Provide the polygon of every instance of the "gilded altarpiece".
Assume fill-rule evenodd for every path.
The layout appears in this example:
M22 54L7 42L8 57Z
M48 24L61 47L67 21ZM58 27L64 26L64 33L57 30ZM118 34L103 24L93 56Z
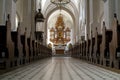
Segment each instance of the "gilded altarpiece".
M70 40L70 35L71 29L70 31L69 27L66 27L63 19L63 15L61 13L58 17L54 27L53 26L50 30L50 41L56 46L61 46L59 45L65 46ZM61 50L61 49L60 48L60 50Z

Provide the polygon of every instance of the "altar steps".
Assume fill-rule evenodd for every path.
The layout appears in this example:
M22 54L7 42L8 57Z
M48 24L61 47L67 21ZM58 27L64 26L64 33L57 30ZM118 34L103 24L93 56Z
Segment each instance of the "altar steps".
M71 57L71 55L69 54L53 54L52 57Z

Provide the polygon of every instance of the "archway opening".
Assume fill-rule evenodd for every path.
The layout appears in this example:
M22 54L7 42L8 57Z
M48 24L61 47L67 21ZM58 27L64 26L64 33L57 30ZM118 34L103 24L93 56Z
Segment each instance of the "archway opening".
M68 45L72 43L73 33L74 22L72 17L67 11L63 10L59 11L61 10L57 10L53 12L49 17L47 21L47 44L53 45L52 46L53 51L55 48L59 48L60 50L60 48L66 50L68 50ZM51 41L51 29L54 29L55 31L54 36L55 34L56 39L55 37L54 41ZM63 25L64 28L61 27L62 31L61 29L60 33L59 32L58 27L61 26L63 26L58 24L62 24L61 23L59 19L61 16L63 20ZM64 34L67 29L71 30L70 31L70 33L68 33L69 35L69 41L67 41L68 37L65 37L67 34L66 35ZM60 34L62 35L60 36L59 35ZM61 36L61 39L60 41L60 38ZM62 47L63 46L65 47Z

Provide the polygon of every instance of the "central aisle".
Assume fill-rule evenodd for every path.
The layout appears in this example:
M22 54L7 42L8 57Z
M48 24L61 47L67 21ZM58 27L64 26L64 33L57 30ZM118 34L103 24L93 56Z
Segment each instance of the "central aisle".
M80 60L68 57L54 57L52 58L41 60L31 64L18 69L7 73L2 75L0 75L0 80L120 80L120 74L115 73L101 68L84 62L80 61Z

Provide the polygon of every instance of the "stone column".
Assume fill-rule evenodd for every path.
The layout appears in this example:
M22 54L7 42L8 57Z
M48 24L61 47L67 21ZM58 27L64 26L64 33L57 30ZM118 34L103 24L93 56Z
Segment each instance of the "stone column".
M115 0L115 12L117 15L117 17L120 25L120 0Z
M115 0L103 0L104 2L104 20L106 24L107 29L111 29L112 23L114 19L115 5Z
M97 29L99 34L103 33L102 32L102 27L103 23L104 19L103 21L104 17L104 2L101 0L99 0L99 11L98 20L98 24Z
M16 2L13 0L6 0L5 5L5 15L6 17L9 13L11 17L11 30L15 30L15 23L16 11Z
M35 17L36 5L35 7L36 3L36 0L32 0L31 5L32 3L31 10L31 14L32 12L31 16L32 14L31 21L31 29L32 35L32 39L35 39L35 33L34 35L35 29Z
M87 34L91 33L90 32L90 28L89 23L90 22L89 17L90 19L89 12L89 0L85 0L86 2L85 1L86 8L84 9L86 10L85 13L86 20L85 18L86 28L86 33L85 37L86 35L86 40L89 39L89 35L87 38Z
M91 30L93 30L93 0L89 0L89 31L90 33L88 34L90 38L91 35Z
M90 35L92 30L93 35L94 37L96 27L98 26L98 22L100 10L99 4L100 6L100 0L91 0L93 1L90 0L90 27L91 27L90 31L91 29L90 33Z
M0 25L5 25L5 1L7 0L0 0Z
M23 0L23 7L24 5L23 12L23 26L22 24L23 28L22 32L23 34L26 27L27 29L27 30L26 33L27 31L26 36L29 37L30 37L31 25L31 9L32 11L31 6L31 0Z

